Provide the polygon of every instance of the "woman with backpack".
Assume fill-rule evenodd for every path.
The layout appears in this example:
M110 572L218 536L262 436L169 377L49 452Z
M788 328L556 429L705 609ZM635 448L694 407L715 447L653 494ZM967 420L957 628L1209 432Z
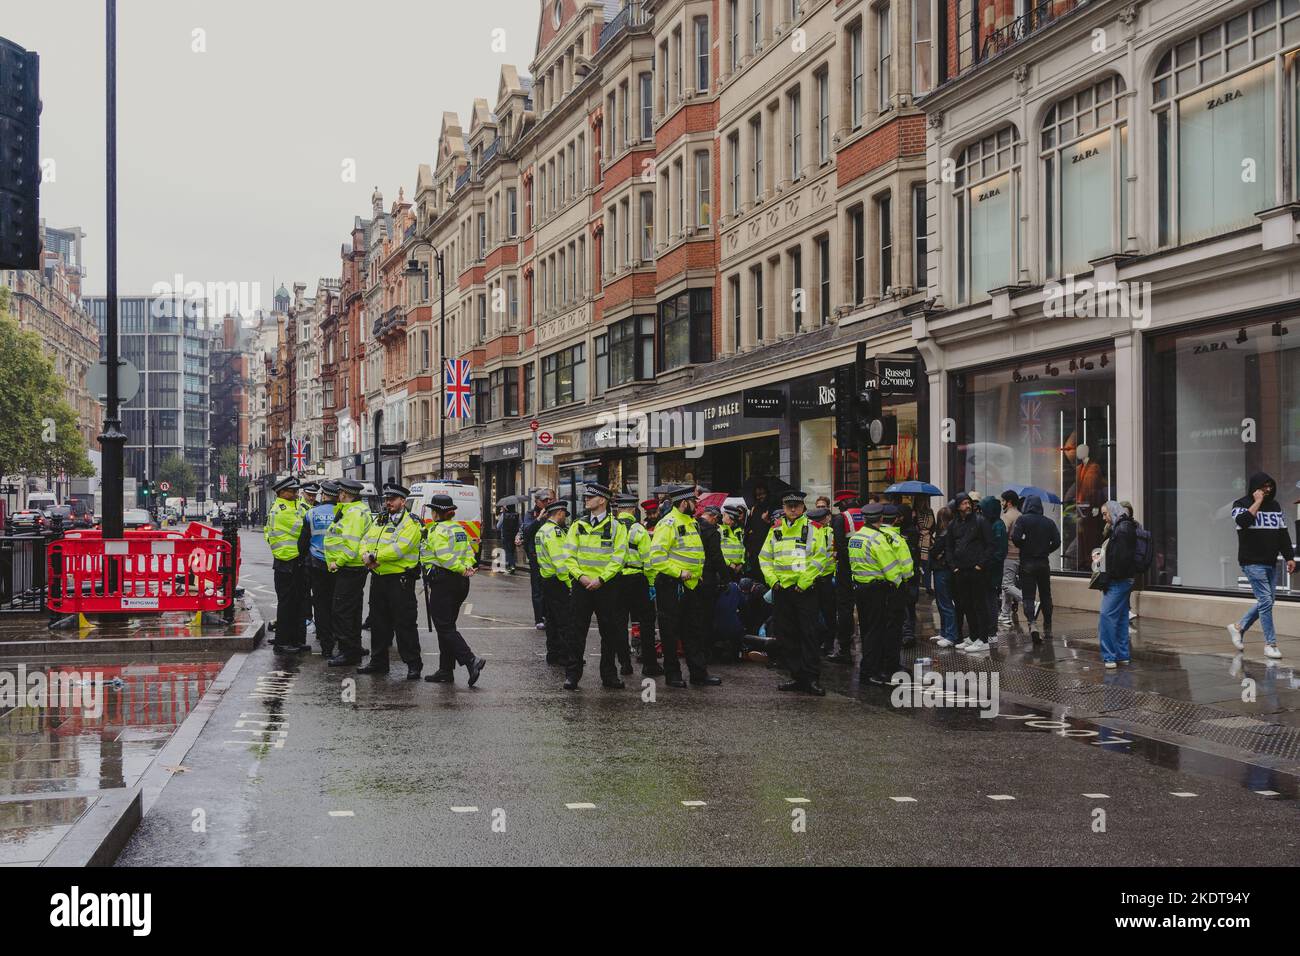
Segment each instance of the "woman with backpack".
M1103 510L1104 528L1102 546L1094 551L1093 578L1089 586L1102 592L1099 623L1099 640L1105 669L1115 669L1118 663L1130 664L1129 623L1130 598L1135 576L1141 571L1137 566L1138 534L1137 524L1118 501L1106 501Z

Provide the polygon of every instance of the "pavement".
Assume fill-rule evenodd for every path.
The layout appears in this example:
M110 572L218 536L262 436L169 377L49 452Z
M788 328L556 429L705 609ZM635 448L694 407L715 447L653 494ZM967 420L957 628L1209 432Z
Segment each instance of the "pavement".
M1290 744L1259 747L1259 725L1294 730L1298 688L1294 670L1219 653L1180 652L1177 628L1137 622L1133 666L1104 672L1094 647L1095 615L1061 613L1054 642L1037 649L1014 633L980 660L953 652L937 656L934 672L999 678L998 716L979 717L979 693L951 689L934 707L902 690L858 687L853 668L825 668L825 699L779 693L780 673L750 662L714 666L723 687L681 691L633 678L622 692L600 688L593 659L578 693L564 692L560 671L544 664L543 635L533 628L526 575L476 575L460 628L488 665L472 690L460 668L454 686L407 682L400 664L385 678L326 668L321 657L277 659L268 647L253 650L184 758L185 772L171 774L116 863L120 866L544 864L1293 865L1297 862L1297 760ZM274 611L268 559L255 535L245 535L245 584L265 615ZM437 645L422 631L427 674ZM1243 701L1242 679L1253 681L1254 703ZM1189 644L1210 638L1190 631Z

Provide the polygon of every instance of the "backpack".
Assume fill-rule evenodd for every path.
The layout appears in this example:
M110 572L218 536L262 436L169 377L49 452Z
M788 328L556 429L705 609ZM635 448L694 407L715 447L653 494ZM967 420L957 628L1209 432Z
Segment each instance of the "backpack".
M1133 556L1133 562L1135 573L1140 574L1149 570L1153 563L1154 555L1153 537L1150 531L1144 528L1134 520L1135 528L1135 542Z

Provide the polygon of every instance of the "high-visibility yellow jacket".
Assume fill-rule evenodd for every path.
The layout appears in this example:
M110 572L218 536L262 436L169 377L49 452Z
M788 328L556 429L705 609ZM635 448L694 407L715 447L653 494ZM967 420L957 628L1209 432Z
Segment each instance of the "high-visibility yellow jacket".
M568 541L565 529L552 520L546 520L537 532L535 540L535 552L537 556L539 575L543 578L557 578L568 586L570 582L568 559Z
M823 548L816 528L804 514L792 523L786 520L770 529L760 553L760 568L768 585L806 589L812 586L821 573L825 561L830 558Z
M446 520L429 524L425 528L422 546L420 550L420 562L425 569L440 568L457 573L464 573L477 565L473 543L467 529L457 520Z
M618 515L619 522L624 525L627 533L627 548L622 573L624 575L643 574L652 584L654 576L648 565L651 542L651 535L642 524L630 515Z
M363 537L361 555L375 554L377 565L373 570L376 574L383 575L401 573L415 566L419 562L423 528L420 522L404 509L397 514L397 522L391 515L383 514L371 522Z
M824 555L820 577L828 577L833 575L835 571L835 560L832 529L828 521L815 529L820 541L820 545Z
M901 571L892 541L882 528L866 525L851 536L847 543L850 570L855 584L866 584L883 581L896 586L902 581Z
M622 572L627 551L627 529L607 511L599 522L595 521L589 513L570 523L567 536L567 562L570 576L575 582L584 576L597 578L604 582L610 581Z
M905 538L902 533L896 526L886 524L881 526L881 530L889 539L896 560L898 564L900 582L905 581L913 576L915 568L910 549Z
M371 512L364 501L351 501L339 506L334 523L327 529L324 538L324 553L326 563L341 567L364 567L362 548L365 535L371 522Z
M673 509L657 522L651 541L649 556L650 566L656 575L663 574L675 579L681 579L681 572L688 572L688 577L683 582L689 590L698 586L702 576L705 558L704 547L700 537L696 519Z
M281 498L277 498L270 508L264 530L264 537L274 557L279 560L293 560L299 556L298 542L303 526L303 513L296 502Z
M725 562L729 565L743 564L745 559L745 551L743 539L736 528L726 525L720 525L721 548Z

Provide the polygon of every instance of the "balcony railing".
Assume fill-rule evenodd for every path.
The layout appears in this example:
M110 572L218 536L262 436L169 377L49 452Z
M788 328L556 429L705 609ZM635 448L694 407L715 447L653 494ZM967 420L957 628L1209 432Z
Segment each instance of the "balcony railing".
M1039 0L1023 14L985 37L980 49L977 63L994 57L1034 34L1047 28L1066 15L1089 4L1090 0Z
M604 25L601 32L598 49L602 49L630 27L645 25L649 19L642 2L629 2L623 7L615 18Z
M454 192L458 192L471 181L473 174L473 169L472 165L467 165L465 169L456 178Z
M480 166L484 166L496 157L499 151L500 143L500 138L498 137L487 147L483 154Z

